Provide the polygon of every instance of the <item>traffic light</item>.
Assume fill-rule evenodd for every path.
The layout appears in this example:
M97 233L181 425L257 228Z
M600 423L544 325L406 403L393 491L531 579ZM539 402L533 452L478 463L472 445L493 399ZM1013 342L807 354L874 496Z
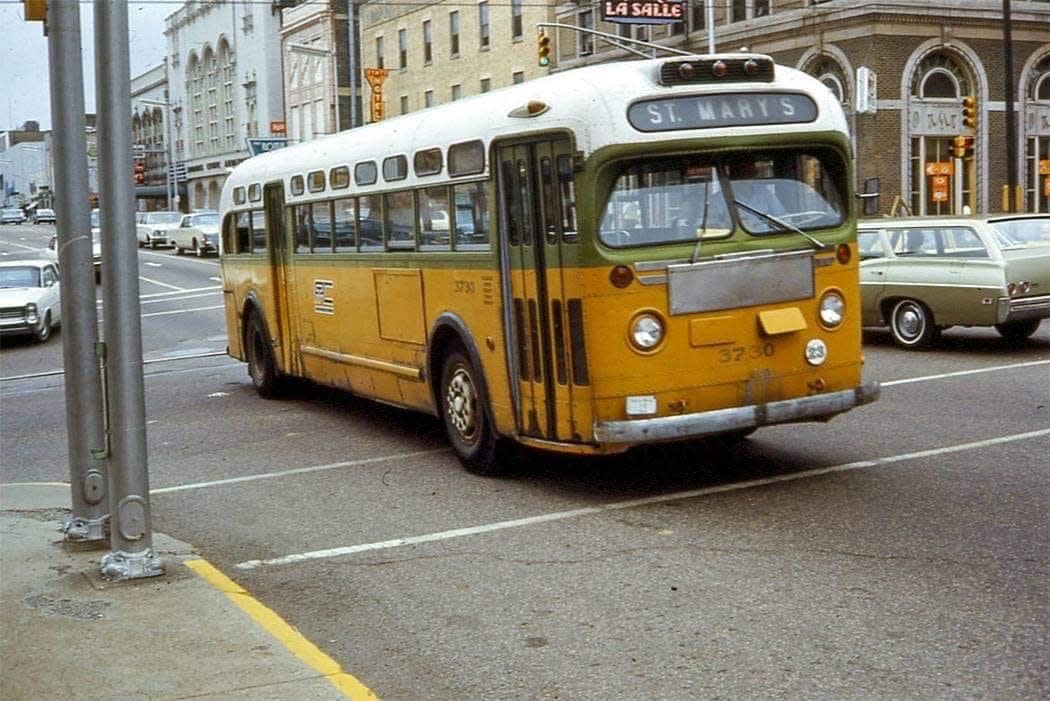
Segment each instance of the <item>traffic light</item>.
M546 67L550 65L550 60L549 56L550 50L550 36L541 30L537 38L538 65L542 67Z
M975 130L977 125L977 105L975 96L964 96L962 99L962 125L964 129Z
M145 183L145 164L141 161L135 161L133 168L134 181L137 185L141 185Z
M967 149L968 141L966 136L960 135L954 137L952 143L952 150L954 158L964 158L967 154Z
M25 21L47 21L47 0L23 0Z

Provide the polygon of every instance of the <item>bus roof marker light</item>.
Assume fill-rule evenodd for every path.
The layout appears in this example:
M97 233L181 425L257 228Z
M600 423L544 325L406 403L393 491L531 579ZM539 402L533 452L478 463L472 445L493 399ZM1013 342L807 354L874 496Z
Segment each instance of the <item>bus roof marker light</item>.
M717 60L712 66L712 72L715 77L720 78L726 76L728 72L728 68L725 62L721 60Z
M696 73L696 69L694 65L687 62L679 65L678 72L681 78L688 80L693 78Z
M757 74L759 70L758 62L753 59L748 59L744 64L744 70L746 74L751 75Z
M508 114L509 117L516 118L529 118L538 116L547 112L551 108L548 104L540 100L531 100L524 105L511 110Z

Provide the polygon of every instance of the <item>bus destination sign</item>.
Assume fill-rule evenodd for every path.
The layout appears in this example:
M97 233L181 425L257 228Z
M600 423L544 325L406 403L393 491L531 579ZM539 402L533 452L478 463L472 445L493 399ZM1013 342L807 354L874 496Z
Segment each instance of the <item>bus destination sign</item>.
M685 20L685 2L681 0L650 0L646 2L606 0L601 3L602 20L610 22L640 24L659 24L681 22Z
M632 104L628 111L628 120L633 127L644 132L775 124L809 123L817 118L817 108L815 102L808 96L796 93L735 93L729 94L707 95L646 100Z

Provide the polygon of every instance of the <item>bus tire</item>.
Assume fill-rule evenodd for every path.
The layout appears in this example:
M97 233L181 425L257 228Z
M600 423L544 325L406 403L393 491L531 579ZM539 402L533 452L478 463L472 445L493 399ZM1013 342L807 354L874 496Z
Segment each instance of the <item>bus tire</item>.
M469 472L485 476L494 476L506 470L505 460L501 459L500 441L494 430L478 380L479 374L461 347L453 347L446 356L442 365L439 401L439 410L450 442L460 461Z
M258 312L253 310L250 314L245 333L245 348L248 366L248 373L257 392L261 397L269 399L279 397L281 384L265 324Z
M895 303L890 314L889 324L894 342L901 348L917 350L929 348L937 338L938 333L932 313L921 301L905 298Z

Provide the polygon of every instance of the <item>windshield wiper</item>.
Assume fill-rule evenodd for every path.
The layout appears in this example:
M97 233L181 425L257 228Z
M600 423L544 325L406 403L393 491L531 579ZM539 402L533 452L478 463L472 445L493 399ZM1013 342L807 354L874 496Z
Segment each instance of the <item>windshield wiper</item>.
M816 250L823 250L833 247L829 244L825 244L818 239L791 224L780 219L768 213L762 211L735 198L734 203L738 206L780 227L782 231L786 231L798 234L810 242Z

